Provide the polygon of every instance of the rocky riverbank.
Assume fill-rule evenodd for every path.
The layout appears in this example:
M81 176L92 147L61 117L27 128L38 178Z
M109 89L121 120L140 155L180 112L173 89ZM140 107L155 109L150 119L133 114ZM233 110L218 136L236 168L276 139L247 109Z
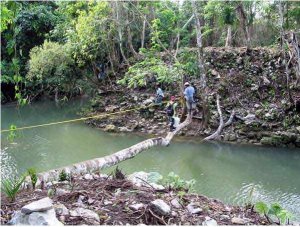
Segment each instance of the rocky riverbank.
M233 123L224 129L218 140L241 143L247 143L272 146L280 146L293 148L300 147L300 115L299 104L300 88L293 85L289 87L292 99L288 99L285 77L284 66L281 61L280 54L274 50L258 48L254 49L238 48L234 49L214 48L207 48L205 51L208 70L208 98L211 117L208 128L200 131L201 115L201 100L197 102L198 110L191 125L178 134L182 136L191 136L204 137L213 133L219 125L219 117L216 107L215 93L221 94L221 106L225 120L229 118L230 113L233 108L236 113ZM155 94L155 83L149 82L147 87L136 89L128 89L115 84L115 92L104 92L99 90L99 94L95 96L89 109L84 112L88 116L110 112L116 112L134 108L142 108L138 110L87 121L87 123L111 132L137 132L158 135L166 135L168 129L166 116L164 107L152 106ZM180 103L178 89L175 85L163 85L166 95L165 102L172 95L176 95ZM199 90L200 85L198 79L192 78ZM181 107L177 109L180 116ZM291 81L293 75L291 72Z
M115 171L114 176L109 176L95 173L76 177L72 177L71 181L54 182L50 182L43 188L34 190L30 189L22 190L18 195L15 203L11 203L1 194L1 224L50 225L81 225L85 224L90 225L136 225L140 224L153 225L165 225L169 224L186 225L266 225L270 223L249 207L242 207L226 205L215 199L211 199L204 196L192 193L188 193L187 190L173 188L164 186L154 183L150 180L150 173L138 172L126 177L119 171Z

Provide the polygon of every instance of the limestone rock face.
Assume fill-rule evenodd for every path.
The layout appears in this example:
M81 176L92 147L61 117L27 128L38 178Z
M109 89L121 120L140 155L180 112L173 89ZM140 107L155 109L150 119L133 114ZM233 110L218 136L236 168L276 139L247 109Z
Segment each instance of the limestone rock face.
M170 206L164 202L164 201L160 199L157 199L151 202L151 206L154 210L157 213L161 215L166 215L170 214L171 210Z
M52 200L48 197L41 199L37 201L35 201L21 208L21 212L24 214L29 214L33 212L40 212L50 210L52 207L53 209Z

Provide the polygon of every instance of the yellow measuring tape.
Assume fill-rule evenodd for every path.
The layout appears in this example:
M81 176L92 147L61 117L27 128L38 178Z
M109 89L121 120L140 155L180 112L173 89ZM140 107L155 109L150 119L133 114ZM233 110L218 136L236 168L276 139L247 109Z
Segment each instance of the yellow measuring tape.
M3 132L17 131L20 130L36 128L41 127L54 125L66 123L81 121L95 118L99 118L108 116L115 115L123 113L128 112L145 108L143 105L142 107L134 108L126 110L110 113L102 114L94 116L88 117L79 118L70 120L55 122L43 124L38 125L28 126L12 129L7 129L1 130L1 134ZM154 106L156 104L148 106L146 108L148 108ZM165 103L167 102L163 102L161 103Z

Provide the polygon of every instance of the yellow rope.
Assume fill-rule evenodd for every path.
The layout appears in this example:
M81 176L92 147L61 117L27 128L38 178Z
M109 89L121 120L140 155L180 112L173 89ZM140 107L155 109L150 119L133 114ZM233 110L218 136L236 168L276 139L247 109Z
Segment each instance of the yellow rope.
M3 132L17 131L19 130L30 129L40 127L55 125L60 124L74 122L86 120L95 118L99 118L109 116L123 113L128 112L145 108L145 106L141 106L143 107L134 108L126 110L110 113L102 114L94 116L88 117L79 118L70 120L55 122L43 124L35 125L31 126L27 126L13 129L7 129L1 130L1 134ZM151 105L146 108L148 108L156 105ZM163 102L161 103L165 103L167 102Z

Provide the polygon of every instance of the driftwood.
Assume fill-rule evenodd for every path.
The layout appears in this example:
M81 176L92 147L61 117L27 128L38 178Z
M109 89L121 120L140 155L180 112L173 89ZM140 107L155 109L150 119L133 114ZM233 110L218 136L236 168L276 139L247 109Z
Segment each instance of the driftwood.
M217 109L220 117L220 121L218 129L211 135L203 139L204 140L210 140L218 138L223 129L223 128L228 126L232 123L235 113L234 109L231 114L229 119L228 120L224 125L224 122L222 112L220 106L220 100L219 102L220 97L217 93Z
M128 148L122 150L110 155L100 158L85 161L65 167L48 171L43 173L38 173L38 179L43 186L46 182L53 181L57 181L59 178L59 174L63 171L68 174L73 175L79 175L96 171L113 166L125 160L132 158L143 151L158 145L163 146L168 146L175 135L182 129L188 125L192 122L192 116L188 115L185 121L178 125L178 127L173 132L169 132L166 137L160 137L148 139L143 141ZM30 183L30 178L26 178L26 182Z

